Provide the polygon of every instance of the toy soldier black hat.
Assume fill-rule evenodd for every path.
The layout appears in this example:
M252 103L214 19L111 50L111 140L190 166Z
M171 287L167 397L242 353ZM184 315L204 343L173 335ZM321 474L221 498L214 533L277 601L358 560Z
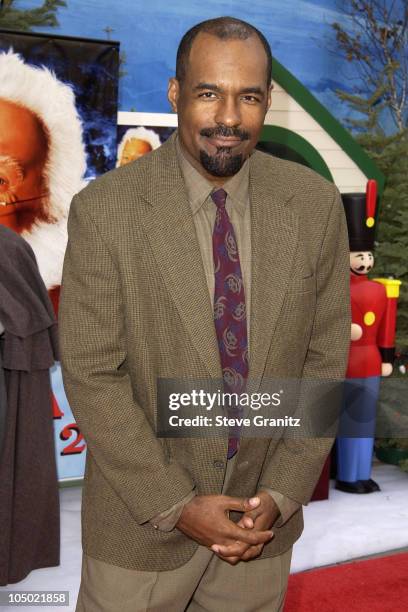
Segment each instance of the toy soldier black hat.
M375 216L377 196L377 185L375 180L368 180L366 193L346 193L342 194L342 199L345 211L347 221L350 251L371 251L374 249L375 227Z

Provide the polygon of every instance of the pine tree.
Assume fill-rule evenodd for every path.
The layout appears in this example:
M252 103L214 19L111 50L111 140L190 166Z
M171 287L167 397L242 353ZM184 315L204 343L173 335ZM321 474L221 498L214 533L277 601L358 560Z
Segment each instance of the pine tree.
M371 155L386 178L386 183L380 211L377 237L375 273L381 276L389 274L402 281L398 306L397 335L397 344L404 352L408 352L408 189L408 129L389 137L378 141L373 138L368 142L369 136L361 137L359 139Z
M67 6L65 0L44 0L39 8L25 10L14 8L15 0L2 0L0 8L0 28L11 30L27 32L36 27L46 26L49 27L55 27L59 25L56 15L58 8Z
M346 121L348 127L361 145L386 177L386 182L379 215L375 255L376 259L374 276L391 275L403 281L398 305L397 346L408 353L408 125L408 8L404 2L389 3L385 0L342 0L341 9L345 15L344 26L338 23L331 24L336 36L337 52L348 62L352 62L359 77L359 85L351 92L337 90L338 97L348 105L353 112L353 118ZM389 129L391 119L394 126L393 130Z

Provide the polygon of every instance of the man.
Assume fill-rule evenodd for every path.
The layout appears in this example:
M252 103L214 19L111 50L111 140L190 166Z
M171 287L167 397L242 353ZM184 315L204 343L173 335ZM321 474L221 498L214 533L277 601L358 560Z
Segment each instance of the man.
M48 69L35 67L24 62L21 57L11 50L0 53L0 223L20 233L34 250L41 275L48 290L59 287L61 280L63 259L67 240L66 224L72 196L86 185L83 179L86 168L85 148L82 139L82 125L75 106L75 98L71 87L57 79Z
M309 170L254 151L271 98L271 58L269 46L261 33L247 23L228 17L200 23L184 35L177 54L176 78L169 80L169 100L179 119L179 131L157 150L102 177L73 199L69 223L69 241L65 263L61 319L64 378L68 398L88 445L83 504L83 566L77 610L96 611L265 610L282 609L292 545L302 532L301 504L307 504L333 440L292 440L242 437L234 430L226 437L156 438L158 379L224 381L224 390L265 378L343 377L349 342L348 256L347 231L338 190Z

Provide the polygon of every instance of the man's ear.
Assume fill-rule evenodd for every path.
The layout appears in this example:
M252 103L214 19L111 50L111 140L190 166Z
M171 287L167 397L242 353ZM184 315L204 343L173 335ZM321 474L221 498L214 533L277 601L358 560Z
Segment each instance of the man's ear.
M167 95L173 112L177 113L177 105L179 96L180 88L179 81L174 77L169 79Z
M272 82L269 88L268 87L267 100L267 109L269 109L271 105L272 95L273 84Z

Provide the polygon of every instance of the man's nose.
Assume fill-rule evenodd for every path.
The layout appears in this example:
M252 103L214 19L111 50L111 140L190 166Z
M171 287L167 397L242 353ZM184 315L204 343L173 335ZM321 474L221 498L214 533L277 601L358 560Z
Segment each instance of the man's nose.
M215 120L218 124L222 124L228 127L235 127L241 124L241 116L238 102L234 98L230 97L226 97L221 100L217 106L217 110Z

